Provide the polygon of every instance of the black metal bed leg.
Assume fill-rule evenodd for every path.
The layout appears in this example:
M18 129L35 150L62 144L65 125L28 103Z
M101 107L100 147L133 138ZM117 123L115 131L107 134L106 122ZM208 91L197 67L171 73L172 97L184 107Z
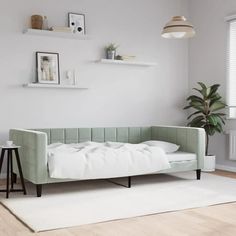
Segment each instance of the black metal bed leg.
M42 184L36 184L36 187L37 197L41 197L42 193Z
M126 177L128 178L128 182L126 186L126 184L122 184L114 181L110 179L107 179L108 182L121 186L128 188L131 188L131 177L130 176Z
M201 169L197 169L196 172L197 181L198 180L202 179L201 178Z
M128 188L131 188L131 177L129 175L128 180Z

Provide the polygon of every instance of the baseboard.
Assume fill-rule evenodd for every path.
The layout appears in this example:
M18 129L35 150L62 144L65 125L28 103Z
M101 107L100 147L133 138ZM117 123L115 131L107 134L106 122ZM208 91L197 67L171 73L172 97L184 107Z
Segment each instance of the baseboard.
M216 164L216 169L228 171L232 172L236 172L236 167L227 166L223 165L220 165Z

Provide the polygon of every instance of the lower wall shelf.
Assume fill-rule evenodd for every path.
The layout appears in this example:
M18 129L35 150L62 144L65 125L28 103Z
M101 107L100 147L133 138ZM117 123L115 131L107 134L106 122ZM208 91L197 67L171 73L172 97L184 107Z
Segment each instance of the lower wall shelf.
M34 83L31 83L27 84L23 84L23 87L30 88L49 88L64 89L76 89L85 90L89 88L74 86L76 85L63 85L55 84L57 85L53 84L46 84Z

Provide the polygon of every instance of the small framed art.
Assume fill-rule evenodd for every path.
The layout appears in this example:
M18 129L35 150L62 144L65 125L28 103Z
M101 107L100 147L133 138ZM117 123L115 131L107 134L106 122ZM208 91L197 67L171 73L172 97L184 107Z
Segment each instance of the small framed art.
M69 28L70 26L73 30L73 33L84 35L85 35L86 31L85 30L85 15L83 14L72 13L68 13L68 18Z
M42 52L36 52L36 61L37 77L37 81L38 83L51 84L60 84L59 62L59 55L58 53Z

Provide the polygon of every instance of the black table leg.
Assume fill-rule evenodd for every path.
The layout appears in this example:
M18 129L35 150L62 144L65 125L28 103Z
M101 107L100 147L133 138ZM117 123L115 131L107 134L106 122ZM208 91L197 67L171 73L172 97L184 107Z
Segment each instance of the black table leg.
M20 177L23 190L24 194L25 195L26 195L26 191L23 175L21 165L18 151L16 148L15 151L14 149L15 153L17 164L19 171L19 173Z
M8 150L7 157L7 179L6 194L6 198L10 197L9 196L9 176L10 168L9 163L10 165L10 159L12 155L12 150Z
M14 182L13 169L13 165L12 154L10 157L10 168L11 182L11 189L13 189L14 185L13 187Z
M2 149L1 153L0 162L0 174L1 172L2 166L5 152L5 149Z

